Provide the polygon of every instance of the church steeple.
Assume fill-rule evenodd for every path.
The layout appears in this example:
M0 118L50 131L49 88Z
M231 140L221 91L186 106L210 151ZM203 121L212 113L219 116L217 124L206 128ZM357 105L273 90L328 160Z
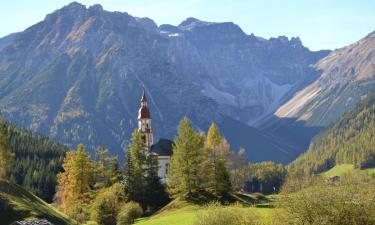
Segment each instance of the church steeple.
M145 146L149 149L153 143L153 133L151 125L151 115L147 105L147 99L145 90L143 87L143 91L141 99L141 106L138 112L138 129L142 134L142 138L145 143Z

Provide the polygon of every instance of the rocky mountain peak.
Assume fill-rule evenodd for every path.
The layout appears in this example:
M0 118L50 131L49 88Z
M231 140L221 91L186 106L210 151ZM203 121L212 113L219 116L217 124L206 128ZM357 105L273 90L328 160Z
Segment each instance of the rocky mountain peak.
M89 10L97 12L103 12L103 8L100 4L96 4L91 6L87 9Z
M188 17L190 18L187 18L178 25L180 27L188 26L193 24L196 23L203 22L198 19L192 17Z

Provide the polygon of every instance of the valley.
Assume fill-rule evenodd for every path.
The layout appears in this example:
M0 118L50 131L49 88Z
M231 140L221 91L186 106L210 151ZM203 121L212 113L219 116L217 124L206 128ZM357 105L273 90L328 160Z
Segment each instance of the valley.
M127 13L120 7L116 10L104 8L99 4L88 6L78 2L71 2L51 12L37 22L30 22L26 29L8 34L0 39L0 225L301 225L375 225L375 31L350 44L336 49L310 50L301 37L273 36L265 37L249 32L234 22L212 22L192 17L159 24L151 18L132 15L132 6ZM311 20L320 20L325 11L321 10ZM166 8L157 13L173 16ZM286 26L291 27L300 22L299 18ZM258 22L251 25L255 28L264 24ZM307 22L303 29L311 28ZM332 23L337 20L333 19L324 23Z

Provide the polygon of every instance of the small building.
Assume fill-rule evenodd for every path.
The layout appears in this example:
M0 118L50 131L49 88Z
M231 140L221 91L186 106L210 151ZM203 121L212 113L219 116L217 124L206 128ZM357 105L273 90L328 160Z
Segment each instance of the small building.
M144 142L146 150L150 154L157 156L158 163L159 167L158 171L158 175L162 180L166 180L167 171L170 160L173 153L173 142L170 140L162 138L155 144L153 142L153 135L151 114L147 104L147 99L146 94L144 89L141 99L141 106L138 112L138 129L142 134L142 139Z

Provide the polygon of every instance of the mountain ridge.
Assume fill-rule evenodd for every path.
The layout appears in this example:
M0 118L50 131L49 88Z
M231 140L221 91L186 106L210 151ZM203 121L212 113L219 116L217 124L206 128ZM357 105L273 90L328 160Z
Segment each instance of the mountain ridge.
M126 148L129 135L136 126L136 118L141 90L145 87L150 100L150 106L156 138L160 137L173 138L179 120L184 116L191 118L198 130L206 130L211 122L219 123L228 117L255 131L251 125L264 116L270 114L283 102L296 92L316 79L317 73L309 66L329 53L328 51L311 52L303 46L299 39L282 37L267 39L245 34L240 27L232 23L207 23L192 19L182 24L199 23L188 28L170 25L157 26L151 19L133 17L127 13L106 11L99 5L88 7L78 3L72 3L67 6L48 14L44 20L17 34L12 42L0 51L0 105L5 118L13 123L49 136L54 139L73 146L83 142L90 150L102 146L110 148L112 152L122 155L122 149ZM247 136L239 131L240 140L233 138L228 140L233 146L246 147L249 154L258 160L290 161L297 154L287 141L277 139L277 146L294 156L268 155L268 141L252 145L257 135L265 136L265 132L258 130L256 136Z

